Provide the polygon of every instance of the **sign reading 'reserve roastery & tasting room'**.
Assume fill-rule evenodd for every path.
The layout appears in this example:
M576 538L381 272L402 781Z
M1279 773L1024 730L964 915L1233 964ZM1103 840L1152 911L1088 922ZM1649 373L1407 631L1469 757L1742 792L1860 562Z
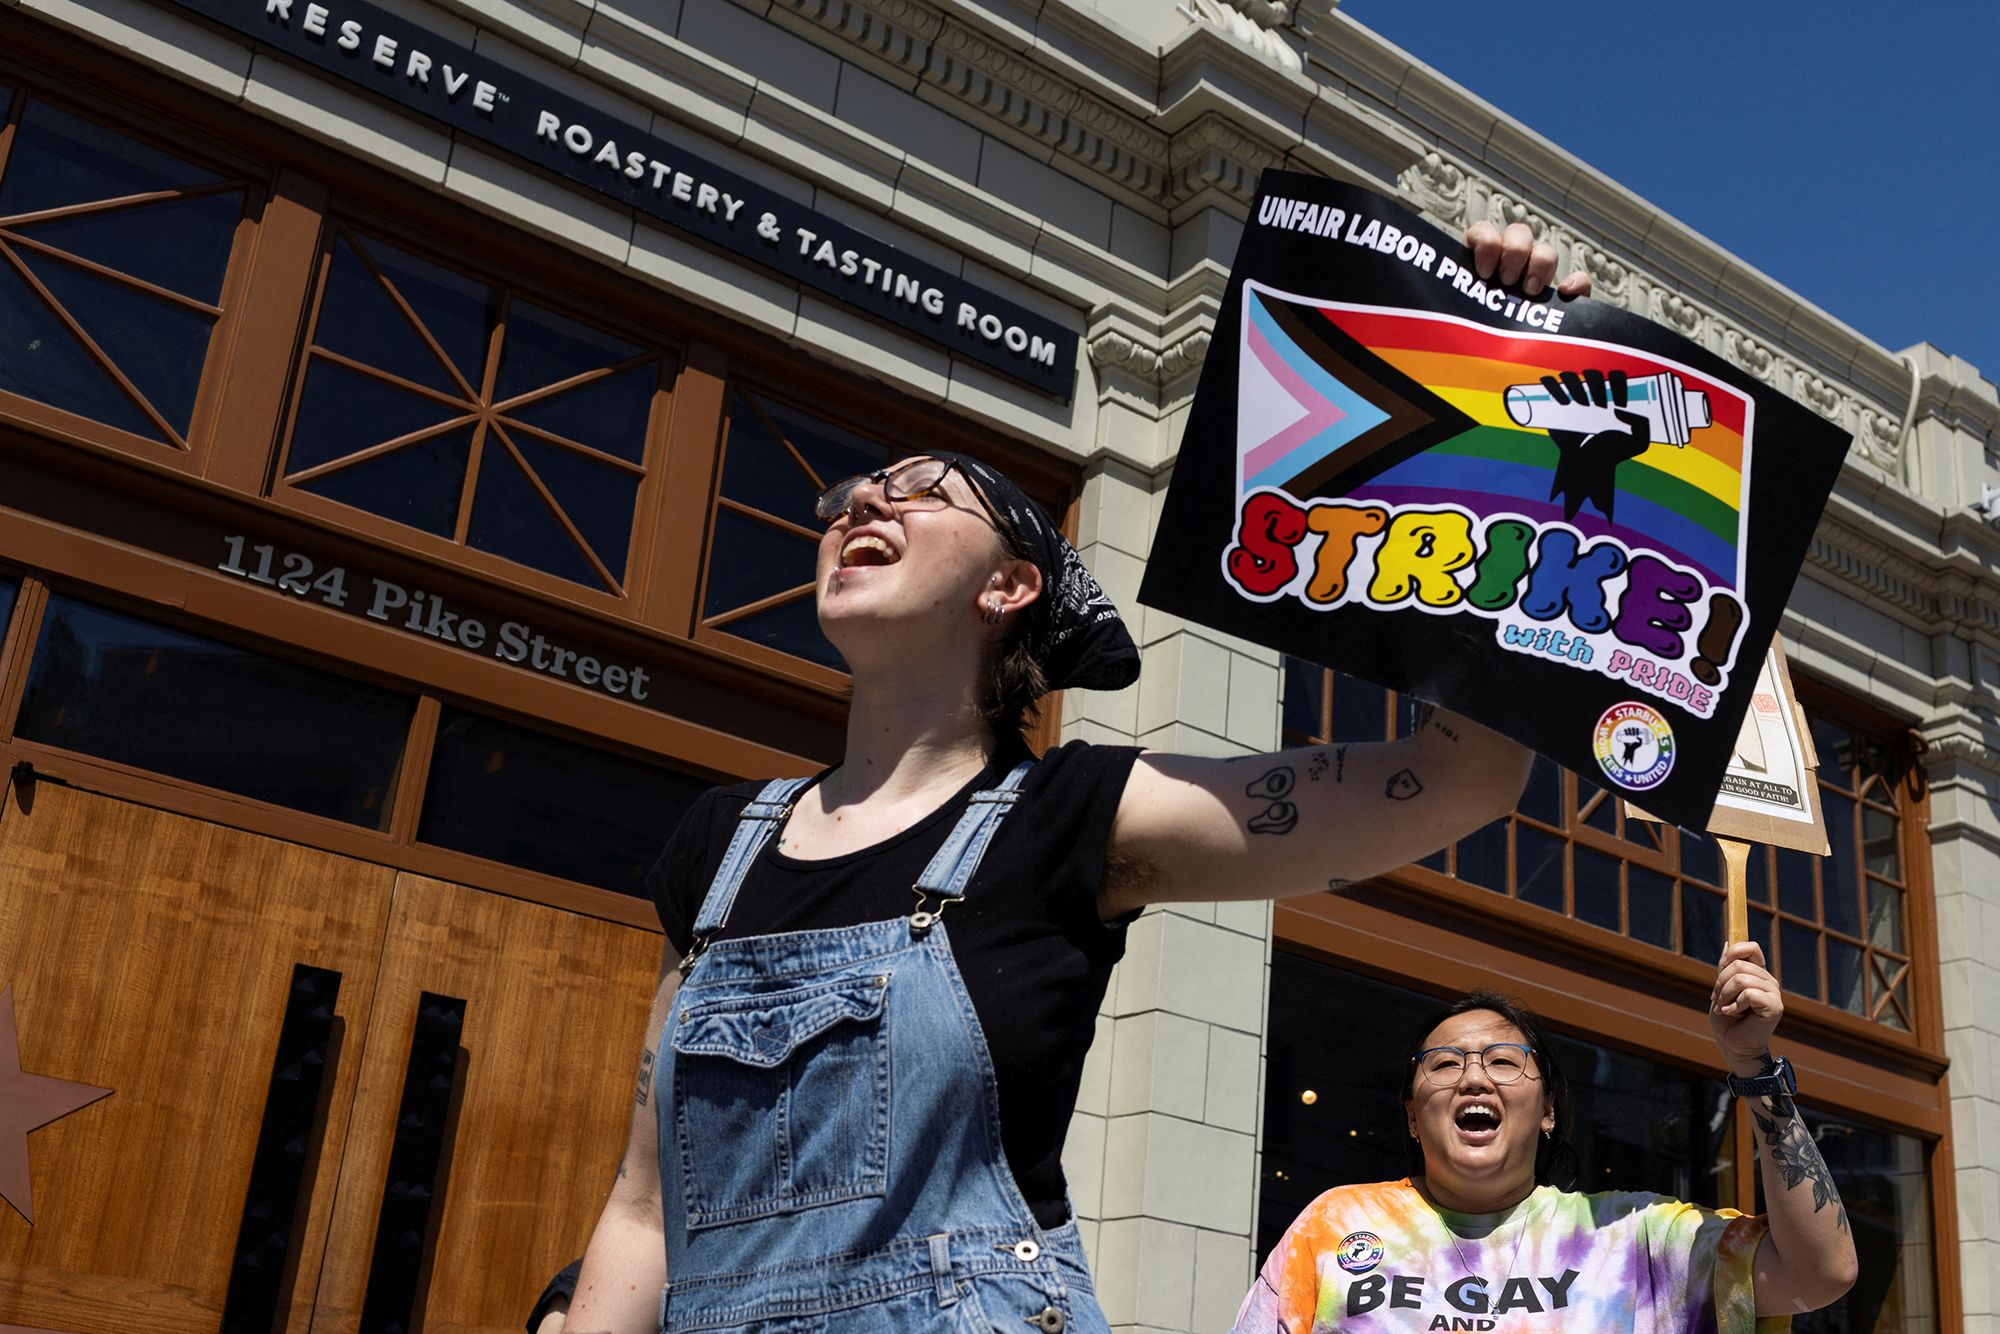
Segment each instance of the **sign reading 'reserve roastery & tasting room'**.
M1846 433L1687 339L1604 302L1529 299L1478 278L1463 244L1382 197L1311 176L1266 172L1230 278L1140 595L1147 604L1457 710L1687 827L1704 827L1738 737L1762 660L1850 441Z
M678 144L616 119L515 69L359 0L155 0L155 4L189 10L606 197L1067 402L1074 390L1076 334L984 288L713 163Z

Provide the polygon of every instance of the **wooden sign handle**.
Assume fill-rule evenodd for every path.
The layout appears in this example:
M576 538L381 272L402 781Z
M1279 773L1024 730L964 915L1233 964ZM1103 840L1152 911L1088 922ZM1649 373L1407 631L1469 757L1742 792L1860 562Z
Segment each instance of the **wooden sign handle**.
M1747 858L1751 845L1744 841L1718 836L1716 840L1722 854L1724 874L1725 910L1724 930L1725 946L1750 939L1747 900Z

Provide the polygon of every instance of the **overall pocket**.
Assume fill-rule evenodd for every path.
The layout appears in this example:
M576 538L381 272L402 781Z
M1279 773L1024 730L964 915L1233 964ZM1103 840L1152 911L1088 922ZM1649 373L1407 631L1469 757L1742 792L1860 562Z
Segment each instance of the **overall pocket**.
M886 1189L890 1099L889 1045L885 1011L889 976L867 974L776 992L736 993L687 1005L673 1029L674 1112L687 1224L691 1230L884 1193Z

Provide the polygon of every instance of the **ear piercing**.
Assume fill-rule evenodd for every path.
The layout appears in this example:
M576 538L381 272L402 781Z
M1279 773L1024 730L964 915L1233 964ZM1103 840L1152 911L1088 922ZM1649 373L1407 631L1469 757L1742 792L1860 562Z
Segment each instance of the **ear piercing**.
M999 624L1004 617L1004 609L1002 599L996 594L985 600L983 619L986 624Z

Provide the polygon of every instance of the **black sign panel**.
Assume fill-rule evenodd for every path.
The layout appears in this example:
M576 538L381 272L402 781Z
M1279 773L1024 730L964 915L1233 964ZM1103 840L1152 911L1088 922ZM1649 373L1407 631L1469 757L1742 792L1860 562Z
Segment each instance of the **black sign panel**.
M1266 172L1226 292L1139 597L1155 607L1460 711L1684 826L1704 828L1754 689L1758 670L1850 441L1841 430L1681 335L1597 301L1530 300L1477 277L1463 244L1380 196L1311 176Z
M503 151L859 310L1066 402L1074 390L1076 335L998 295L719 166L684 147L628 124L499 62L359 0L153 0L198 14Z

